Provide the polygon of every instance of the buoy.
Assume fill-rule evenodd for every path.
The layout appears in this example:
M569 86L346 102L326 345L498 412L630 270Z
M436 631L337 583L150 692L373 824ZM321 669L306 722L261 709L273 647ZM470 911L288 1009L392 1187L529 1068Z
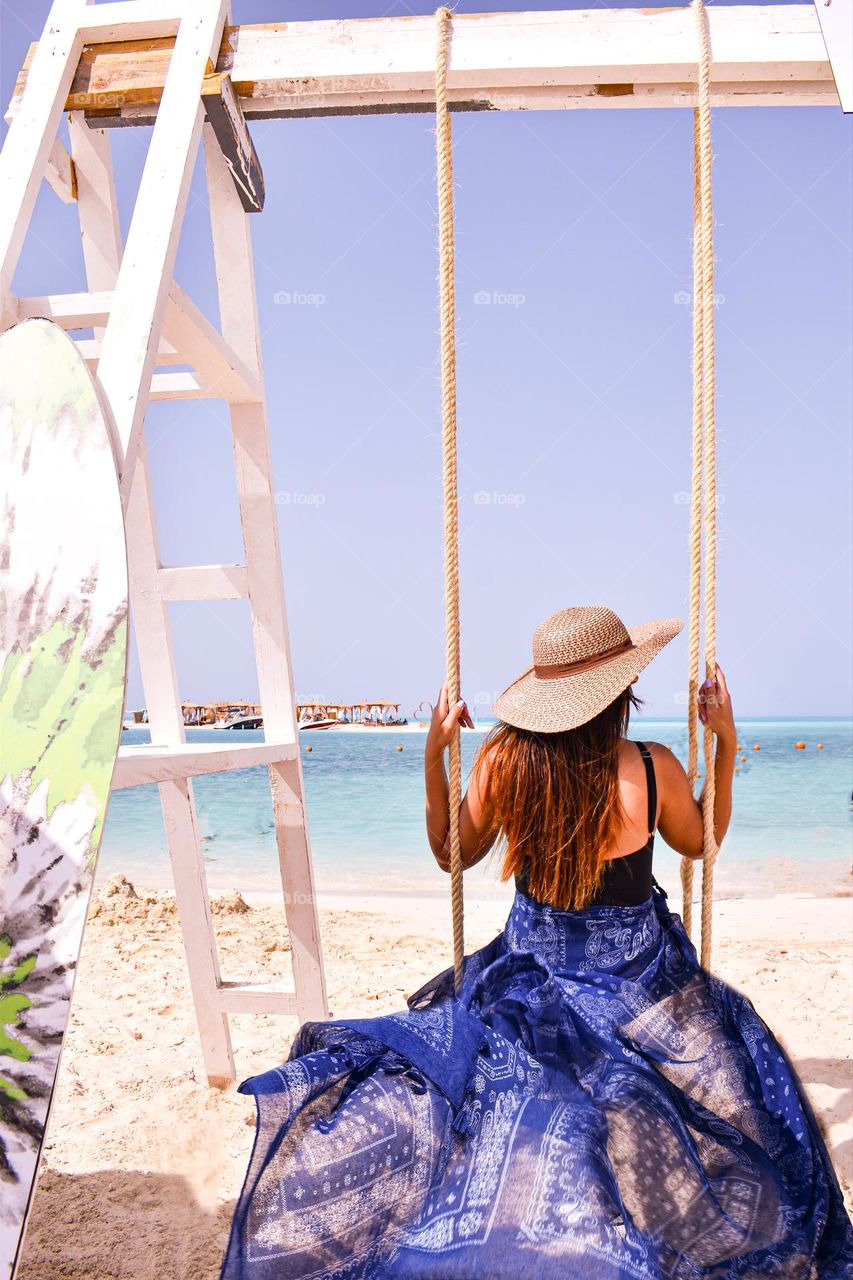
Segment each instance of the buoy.
M311 745L307 745L305 749L307 753L308 752L312 752L313 751L313 747Z
M736 774L740 772L740 768L739 766L735 766L734 771Z
M402 752L403 750L403 746L401 745L397 745L396 747L396 751L398 752Z
M747 758L745 755L741 755L740 759L742 763L745 763Z
M752 747L754 751L759 751L762 749L761 748L760 744L756 744Z
M824 744L820 742L816 744L816 749L820 750L824 749Z
M795 749L800 750L804 750L806 746L806 743L802 741L795 742Z
M742 744L738 743L737 744L737 748L735 748L739 751L743 749Z

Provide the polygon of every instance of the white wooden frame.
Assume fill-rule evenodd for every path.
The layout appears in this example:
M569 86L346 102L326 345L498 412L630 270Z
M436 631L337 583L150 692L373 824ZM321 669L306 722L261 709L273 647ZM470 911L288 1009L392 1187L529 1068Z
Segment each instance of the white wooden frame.
M153 746L121 748L113 786L159 785L205 1066L211 1083L224 1084L235 1078L227 1016L234 1012L278 1012L322 1019L326 998L298 745L286 611L281 577L249 222L213 129L205 123L201 92L206 73L230 77L229 103L245 151L251 147L238 113L247 118L433 110L435 31L431 16L226 27L227 0L54 0L48 22L21 75L9 111L11 126L0 159L0 316L3 326L31 315L47 316L69 329L93 326L93 337L78 343L113 409L126 517L132 607ZM681 8L458 15L453 17L448 96L454 109L541 109L693 106L695 100L696 42L693 15ZM193 776L261 764L269 767L285 908L293 948L293 992L221 979L192 792ZM162 566L142 428L149 400L217 396L229 404L245 556L243 565ZM259 744L188 744L185 739L167 609L170 600L247 599L250 609L266 740ZM716 105L839 105L816 11L809 5L708 8L713 59L712 98ZM87 279L87 292L16 299L10 286L42 178L65 200L78 203ZM212 325L172 278L191 170L203 138L222 332ZM121 245L107 128L155 123L126 246ZM128 50L124 43L156 37L172 42L164 51ZM65 105L70 105L71 156L56 136ZM193 373L167 371L174 364L193 365Z

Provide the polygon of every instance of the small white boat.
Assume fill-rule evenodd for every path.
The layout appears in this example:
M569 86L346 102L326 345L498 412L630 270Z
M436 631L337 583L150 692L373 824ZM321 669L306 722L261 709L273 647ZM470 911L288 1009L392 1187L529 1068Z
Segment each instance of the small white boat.
M299 723L298 727L300 731L320 729L329 729L335 727L339 722L334 719L333 718L305 721Z

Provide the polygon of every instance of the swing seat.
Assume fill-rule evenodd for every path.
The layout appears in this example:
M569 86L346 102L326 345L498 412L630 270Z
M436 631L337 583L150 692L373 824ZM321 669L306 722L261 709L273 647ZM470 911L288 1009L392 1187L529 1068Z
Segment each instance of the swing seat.
M400 1015L303 1026L287 1063L240 1086L257 1100L259 1133L233 1225L222 1280L365 1280L381 1277L634 1280L669 1277L720 1279L772 1276L841 1280L853 1274L853 1233L822 1137L793 1068L747 998L704 971L680 920L658 887L640 906L596 906L570 913L541 905L518 890L504 933L466 960L461 988L455 996L453 969L440 974L419 991Z

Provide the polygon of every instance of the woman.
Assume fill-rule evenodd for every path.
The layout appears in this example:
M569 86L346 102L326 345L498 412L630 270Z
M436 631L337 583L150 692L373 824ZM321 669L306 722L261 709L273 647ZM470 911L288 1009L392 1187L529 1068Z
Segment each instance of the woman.
M516 895L505 929L491 944L468 957L459 994L448 970L410 999L406 1014L304 1026L284 1067L241 1086L258 1098L258 1136L222 1276L267 1280L406 1276L610 1280L839 1279L853 1276L853 1232L820 1131L789 1060L747 998L701 968L687 935L651 873L655 830L678 852L697 859L702 851L702 815L680 763L663 746L626 740L634 680L683 625L675 619L627 629L610 609L589 607L558 612L536 628L532 664L497 700L498 723L479 752L459 817L463 863L469 867L499 843L504 878L515 877ZM457 724L471 724L464 702L449 709L443 692L426 744L427 833L438 864L447 869L449 814L443 753ZM724 675L701 692L699 713L716 734L715 834L722 841L730 817L735 729Z

